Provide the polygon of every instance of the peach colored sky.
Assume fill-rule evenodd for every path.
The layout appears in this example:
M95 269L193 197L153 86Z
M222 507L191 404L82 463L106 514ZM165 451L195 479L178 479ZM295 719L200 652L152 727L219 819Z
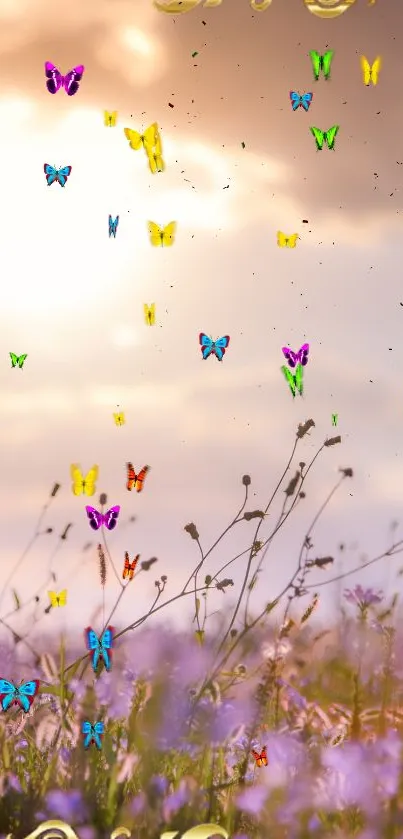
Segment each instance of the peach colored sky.
M361 2L339 19L324 22L308 14L299 0L278 1L264 14L253 13L245 0L228 0L216 9L200 9L176 18L156 12L149 0L69 2L60 17L48 0L0 2L0 48L2 149L0 218L2 261L0 388L2 551L0 585L4 583L30 537L40 510L55 480L62 485L47 522L60 533L69 520L75 524L52 565L59 578L55 588L69 587L69 606L48 618L56 628L69 625L82 630L101 601L94 548L76 574L83 544L92 539L82 500L71 495L69 463L100 464L95 507L101 490L122 507L120 522L108 541L119 569L125 552L158 557L160 563L128 589L115 622L119 627L142 614L154 595L154 578L168 575L168 594L174 594L199 559L197 547L182 529L189 520L197 524L204 548L209 547L242 503L241 474L252 475L250 509L265 506L290 452L297 424L313 416L317 426L302 443L298 460L309 461L319 443L332 434L331 412L338 412L343 445L325 451L307 487L307 497L269 553L256 595L256 608L277 594L292 571L307 528L342 466L354 467L354 481L345 484L316 529L314 555L336 554L339 542L360 546L344 558L345 567L356 565L362 552L372 556L387 546L389 523L400 516L402 403L400 382L403 312L401 222L402 147L400 7L397 0L382 0L369 9ZM122 127L144 128L156 119L161 129L167 172L153 177L146 168L144 153L130 150ZM311 346L303 399L293 401L279 371L284 343L297 349L306 340ZM22 600L46 579L52 536L45 536L12 580ZM77 96L47 93L42 67L47 59L65 71L81 62L87 67ZM177 241L171 250L152 249L147 240L146 220L178 221ZM198 332L232 336L223 364L201 360ZM253 522L239 528L205 567L211 573L247 545ZM331 81L313 82L308 51L335 49ZM141 496L125 492L125 461L153 467ZM398 557L346 581L392 586ZM340 123L335 153L316 151L309 125L325 128ZM378 87L362 85L359 56L363 53L372 61L380 53L384 60ZM43 162L74 167L66 188L46 187ZM315 91L310 113L291 112L289 90ZM277 229L302 236L294 252L276 247ZM143 302L156 302L157 324L152 330L143 324ZM11 370L8 351L29 354L23 370ZM103 109L119 111L117 129L103 127ZM107 238L108 214L121 216L116 240ZM116 429L111 416L118 403L126 411L127 425ZM232 602L234 590L212 596L211 610ZM106 609L114 602L119 588L111 576L106 592ZM336 592L322 588L324 618ZM0 615L12 609L10 590L1 604ZM12 625L26 626L28 608ZM242 559L230 575L241 581ZM193 612L191 601L179 614Z

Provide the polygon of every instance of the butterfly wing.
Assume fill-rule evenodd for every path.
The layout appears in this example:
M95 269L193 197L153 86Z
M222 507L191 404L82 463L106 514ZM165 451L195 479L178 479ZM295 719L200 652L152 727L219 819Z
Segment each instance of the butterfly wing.
M310 127L310 130L313 135L315 139L317 150L322 150L323 146L324 138L324 132L319 129L315 127Z
M228 346L230 341L230 336L227 335L220 338L213 342L213 351L216 357L220 361L222 361L223 357Z
M93 465L86 476L83 482L83 493L89 497L94 495L96 490L96 481L98 477L98 465Z
M109 531L113 530L116 526L120 510L120 506L116 505L109 509L103 516L103 522Z
M287 237L287 247L290 248L295 248L299 237L297 233L295 233Z
M378 76L381 69L382 64L382 60L380 56L378 56L375 60L372 66L371 71L371 76L373 85L377 85L378 81Z
M365 85L369 86L371 79L371 68L369 63L366 57L365 56L361 56L360 58L360 62L363 76L363 81Z
M142 138L140 134L136 131L132 129L128 128L124 128L124 133L129 142L130 146L133 150L137 150L141 148L142 144Z
M50 185L55 181L58 179L58 170L54 167L50 165L45 163L44 166L44 171L48 185Z
M174 220L167 225L163 228L162 235L162 246L168 247L172 246L175 240L176 229L177 225Z
M125 552L125 559L124 566L122 574L122 579L124 580L127 578L129 578L130 566L129 556L127 552Z
M261 757L262 765L267 766L268 764L267 752L267 748L265 745L262 749L260 756Z
M152 123L145 131L141 138L144 146L145 150L152 150L155 146L157 142L159 136L158 127L157 123Z
M141 470L138 475L135 476L135 488L138 493L142 491L145 478L150 468L147 464Z
M301 104L305 111L308 111L313 98L313 93L311 92L306 92L301 98Z
M201 346L202 356L205 361L210 355L213 351L214 347L214 343L212 339L204 333L199 333L199 342Z
M56 179L61 186L64 187L70 174L71 174L72 168L71 166L65 166L56 172Z
M92 724L88 721L83 721L81 728L81 730L84 736L84 741L83 745L86 750L89 746L93 738L93 728Z
M161 154L155 150L153 151L146 147L146 151L147 155L149 168L152 174L163 172L165 169L165 164Z
M63 83L63 77L58 69L49 61L45 62L45 67L46 85L47 89L51 94L55 94L59 90Z
M289 95L290 97L291 102L293 111L297 110L300 105L302 104L302 100L300 94L295 91L290 91Z
M323 73L326 80L328 80L330 77L331 66L334 53L334 50L328 50L322 57L322 61L321 61Z
M91 627L87 627L84 632L85 636L87 649L90 651L92 661L92 665L94 672L96 671L98 664L101 651L101 644L100 640L94 631Z
M318 81L321 67L321 57L319 53L312 49L309 53L310 59L311 57L312 67L313 71L315 80Z
M58 604L58 600L56 592L52 591L48 591L48 594L50 601L52 607L56 607Z
M12 367L15 367L17 364L18 360L18 356L15 354L11 352L9 353L12 365Z
M147 226L151 244L155 247L161 247L162 243L163 231L159 225L152 221L148 221Z
M294 352L291 348L287 347L282 347L282 350L283 354L288 362L290 368L295 368L296 365L298 361L298 354L294 353Z
M67 601L67 589L65 589L61 591L57 597L58 597L58 605L61 607L66 605Z
M40 684L39 680L31 680L24 683L17 687L16 691L16 695L14 701L18 702L25 713L29 711L32 705L34 699L39 689Z
M303 368L302 364L299 363L296 368L294 377L295 385L296 388L301 396L303 395Z
M70 70L66 75L63 80L63 84L66 91L67 95L72 96L78 91L80 82L82 78L85 68L82 64Z
M285 234L281 231L277 231L277 243L279 247L286 247L287 242L287 238Z
M100 750L102 747L101 737L104 732L104 724L102 721L98 721L92 726L93 732L93 738L97 748Z
M78 464L71 464L70 471L71 479L73 480L72 489L73 494L77 496L83 493L84 482L84 478L82 474Z
M108 626L103 633L100 642L100 650L102 653L105 666L106 670L109 672L111 668L111 656L112 652L113 640L114 629L112 626Z
M294 375L293 375L289 369L289 368L284 365L280 368L290 388L293 398L295 397L296 391L296 383Z
M328 146L329 150L333 150L334 148L335 143L335 139L339 129L339 125L336 125L331 128L325 132L326 141Z
M111 215L109 215L109 236L110 238L112 234L114 238L116 238L117 226L118 228L119 220L119 215L113 220Z
M298 358L303 367L308 363L309 346L310 345L306 343L301 346L301 347L298 353Z
M261 754L257 751L254 749L253 748L251 752L256 762L257 766L261 766Z
M98 530L104 522L104 518L103 514L99 512L94 508L90 506L86 506L85 508L90 525L93 530Z
M136 475L133 466L132 462L128 462L127 465L127 482L126 486L127 490L131 491L133 488L135 484L136 479Z
M6 711L16 699L17 690L16 686L12 683L5 679L0 678L0 703L3 711Z

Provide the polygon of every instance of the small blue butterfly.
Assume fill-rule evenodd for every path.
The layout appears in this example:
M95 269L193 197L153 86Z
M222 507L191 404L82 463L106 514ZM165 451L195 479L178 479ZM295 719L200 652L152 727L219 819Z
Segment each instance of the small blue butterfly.
M117 226L118 228L119 220L119 215L113 220L111 215L109 215L109 237L114 236L112 237L116 238Z
M309 92L304 94L301 96L298 92L290 91L290 98L292 106L293 111L297 111L298 107L303 107L305 111L308 111L313 97L313 93Z
M54 167L50 165L45 163L44 166L44 172L47 180L47 184L50 185L56 181L63 187L64 187L70 174L71 174L72 168L71 166L66 166L58 170Z
M114 627L108 626L104 631L101 637L98 637L94 630L90 627L85 628L85 634L87 647L90 651L92 656L92 665L95 673L99 662L100 656L102 655L106 670L110 672L111 666L111 651L113 644L113 639Z
M39 689L40 684L39 680L32 680L17 686L5 679L0 678L0 702L2 710L5 711L14 703L19 705L26 714L29 710Z
M222 361L224 355L230 341L230 336L224 336L214 341L210 337L203 333L199 333L199 342L201 346L202 355L204 360L208 358L212 354L216 355L217 360Z
M94 742L97 748L100 750L102 746L100 734L101 736L104 732L104 724L101 720L93 724L88 721L84 721L82 724L82 733L85 735L83 744L86 749L89 747L92 742Z

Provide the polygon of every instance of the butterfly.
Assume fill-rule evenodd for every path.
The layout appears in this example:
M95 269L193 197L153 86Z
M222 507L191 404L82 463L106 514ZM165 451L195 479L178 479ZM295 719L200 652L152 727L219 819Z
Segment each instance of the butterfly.
M109 220L108 218L109 226L109 237L114 236L112 237L116 238L117 226L118 228L119 220L119 215L113 220L111 215L109 215Z
M148 230L151 244L155 247L169 247L173 245L176 231L176 222L172 221L163 228L154 222L150 221L148 223Z
M301 396L303 395L303 366L299 363L296 368L293 374L290 369L284 365L280 368L290 388L293 398L295 398L296 393L297 389Z
M93 670L96 672L100 657L102 657L106 670L109 672L111 668L111 660L113 641L114 628L112 626L108 626L103 632L100 638L98 637L94 630L90 627L85 628L85 634L87 649L91 652Z
M84 742L83 744L85 749L87 749L93 741L99 750L102 748L101 737L104 732L104 724L101 720L93 724L88 721L83 721L81 729L84 736Z
M140 557L140 554L136 555L136 556L130 564L129 556L128 552L125 552L125 560L122 575L123 580L128 579L129 581L133 579L134 574L138 561Z
M5 679L0 678L0 704L3 711L8 710L13 703L20 705L21 709L27 714L30 709L33 701L39 689L40 684L39 680L32 680L17 686Z
M369 86L371 81L373 85L377 85L378 79L378 75L382 65L382 60L380 56L377 57L373 63L372 68L365 56L361 56L361 66L363 74L363 81L366 86Z
M255 759L257 767L267 766L268 764L267 752L267 748L268 747L264 746L261 751L260 753L253 749L252 750L252 754Z
M154 150L147 146L145 148L148 160L149 170L154 174L157 172L163 172L165 169L165 165L164 161L162 157L162 151L159 143L158 142Z
M66 605L67 599L67 589L63 589L59 594L53 591L48 591L48 593L52 607L61 607Z
M150 468L148 465L144 466L138 474L135 473L132 462L127 462L127 482L126 487L130 492L134 487L137 492L141 492L143 488L143 485L146 475Z
M104 125L108 127L115 127L117 119L118 113L117 111L109 112L105 110L104 113Z
M114 420L116 425L119 426L125 424L125 417L124 412L119 412L121 413L113 413Z
M220 338L215 341L204 333L199 333L199 342L201 346L202 357L205 361L212 353L216 356L217 360L222 361L224 355L230 341L230 336L227 335Z
M335 125L326 131L322 131L315 127L311 127L310 130L314 137L316 142L317 150L322 150L324 143L328 145L329 150L334 150L335 139L339 129L339 125Z
M309 53L311 59L313 70L315 80L318 81L321 69L326 80L329 79L330 75L331 65L334 53L334 51L330 50L321 55L315 50L311 50Z
M72 464L70 468L70 474L73 481L72 490L73 494L77 496L83 494L90 496L94 495L96 488L95 482L98 478L98 466L94 465L89 471L86 477L83 476L79 467L79 464Z
M12 368L18 366L21 370L23 366L26 358L27 358L27 354L22 354L24 355L18 356L11 352L9 354L11 359L12 367Z
M124 133L129 142L130 146L133 150L139 150L143 145L146 150L148 146L151 150L157 143L159 138L158 126L157 123L153 123L141 134L134 130L129 128L124 128Z
M152 303L150 305L146 304L144 304L144 312L145 320L146 324L151 326L155 324L155 305L156 304Z
M44 171L47 181L47 185L51 185L52 183L57 182L63 187L66 185L67 179L70 175L72 170L72 166L67 166L63 167L58 170L54 167L50 165L45 163L44 166Z
M301 363L304 367L308 362L309 344L303 344L297 353L295 353L288 347L282 347L283 354L288 362L290 368L296 368L297 363Z
M332 424L333 426L337 426L338 420L338 415L337 413L333 414L332 412Z
M299 237L300 236L296 233L289 236L278 230L277 235L277 243L279 247L295 248Z
M313 93L309 92L302 95L295 91L290 91L290 98L292 106L293 111L295 111L300 107L304 108L305 111L308 111L313 97Z
M115 529L120 510L120 506L116 505L109 509L105 514L101 513L91 506L86 506L85 508L89 521L90 527L94 530L98 530L104 524L109 531Z
M79 84L82 78L85 68L82 64L70 70L64 77L60 72L52 63L47 61L45 65L46 87L51 94L55 94L63 86L66 92L70 96L74 95L79 89Z

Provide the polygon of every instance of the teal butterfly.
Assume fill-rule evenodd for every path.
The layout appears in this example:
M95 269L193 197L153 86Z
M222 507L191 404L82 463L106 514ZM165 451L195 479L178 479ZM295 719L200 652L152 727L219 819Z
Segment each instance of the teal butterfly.
M312 63L314 75L315 80L318 81L321 70L326 80L328 80L330 76L331 65L334 53L333 49L328 51L323 55L319 54L316 50L311 50L309 53Z
M303 393L303 367L301 363L298 363L294 373L285 365L280 368L290 388L293 398L295 398L296 392L297 390L302 397Z
M335 125L326 131L323 131L315 127L310 127L310 130L314 137L316 142L317 150L322 150L324 143L328 146L329 150L333 150L335 143L335 139L339 129L339 125Z
M22 354L24 355L18 356L11 352L9 353L11 360L12 366L13 368L17 366L17 364L19 368L22 368L25 360L27 358L27 354Z

